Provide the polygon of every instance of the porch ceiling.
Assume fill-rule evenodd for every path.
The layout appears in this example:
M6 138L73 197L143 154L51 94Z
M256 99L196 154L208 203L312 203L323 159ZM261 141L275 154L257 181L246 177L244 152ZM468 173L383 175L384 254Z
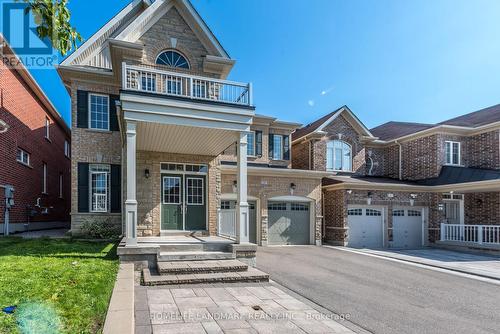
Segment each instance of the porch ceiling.
M224 150L237 141L237 132L228 130L198 127L176 125L172 125L144 122L137 122L137 149L139 150L176 153L180 154L201 155L215 156L219 154Z

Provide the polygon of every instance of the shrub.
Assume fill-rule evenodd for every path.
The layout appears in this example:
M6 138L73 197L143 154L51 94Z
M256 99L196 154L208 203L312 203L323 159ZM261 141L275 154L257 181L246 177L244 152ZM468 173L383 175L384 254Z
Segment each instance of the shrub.
M113 239L119 237L121 234L121 224L114 224L110 218L105 220L95 221L88 221L84 222L81 228L82 234L89 237L97 239Z

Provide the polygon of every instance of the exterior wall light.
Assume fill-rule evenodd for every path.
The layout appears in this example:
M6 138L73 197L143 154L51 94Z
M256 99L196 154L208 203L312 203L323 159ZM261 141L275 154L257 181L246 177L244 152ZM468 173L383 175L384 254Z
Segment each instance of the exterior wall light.
M350 189L348 189L347 192L347 194L350 194L348 195L352 194L352 190Z
M290 186L290 191L291 195L293 195L295 188L296 190L296 185L293 183L291 183Z
M367 200L366 198L367 202L367 205L371 205L372 201L372 192L368 192L367 195Z
M414 206L415 200L417 197L417 195L415 194L410 194L410 205L413 206Z
M150 176L150 172L149 169L145 169L144 171L144 175L147 180Z
M234 180L232 185L232 189L235 194L237 191L237 182L238 181Z
M438 204L438 211L444 211L444 205L445 204L442 203Z
M394 194L393 193L389 193L388 192L387 197L390 199L394 198Z

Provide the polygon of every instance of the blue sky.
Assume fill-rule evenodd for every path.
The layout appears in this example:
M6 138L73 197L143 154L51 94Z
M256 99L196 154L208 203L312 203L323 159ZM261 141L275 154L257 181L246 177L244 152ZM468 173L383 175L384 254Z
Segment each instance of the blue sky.
M369 128L391 120L432 123L500 103L500 1L431 0L413 1L366 0L362 1L319 0L301 1L278 0L193 0L194 5L226 49L237 62L230 76L231 80L253 82L255 101L258 113L306 124L344 104L349 106ZM129 2L126 0L71 0L72 21L84 38L88 38ZM70 118L70 104L68 95L55 71L40 70L32 72L68 123Z

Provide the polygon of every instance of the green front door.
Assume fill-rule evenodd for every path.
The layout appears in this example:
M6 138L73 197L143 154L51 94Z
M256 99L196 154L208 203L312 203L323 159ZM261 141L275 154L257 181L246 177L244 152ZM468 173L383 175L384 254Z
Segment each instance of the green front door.
M172 174L162 174L162 187L161 230L206 230L206 175Z
M183 198L184 194L183 189L183 175L169 174L162 174L162 202L161 207L161 230L183 230Z
M186 175L185 178L186 208L186 230L206 230L206 192L205 190L206 180L205 176L197 175Z

